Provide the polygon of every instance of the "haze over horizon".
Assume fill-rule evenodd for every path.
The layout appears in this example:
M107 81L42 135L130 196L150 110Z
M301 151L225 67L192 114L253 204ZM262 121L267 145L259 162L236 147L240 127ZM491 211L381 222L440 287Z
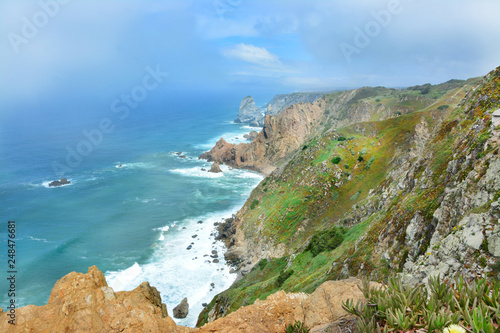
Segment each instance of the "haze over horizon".
M107 105L122 93L141 83L149 68L158 68L169 75L154 94L190 92L210 93L223 91L241 98L247 95L255 95L259 105L275 94L299 91L327 91L365 86L402 87L427 83L437 84L452 79L464 79L484 75L500 64L500 23L496 16L500 11L500 2L492 0L470 1L393 0L344 2L336 1L255 1L233 0L181 1L149 0L104 1L51 0L29 1L0 0L1 62L0 90L2 113L7 114L12 107L67 100L74 104L85 103Z

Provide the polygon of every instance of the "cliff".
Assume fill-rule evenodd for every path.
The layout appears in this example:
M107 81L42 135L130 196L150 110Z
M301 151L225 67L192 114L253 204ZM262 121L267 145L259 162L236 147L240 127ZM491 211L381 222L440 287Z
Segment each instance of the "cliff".
M8 324L10 318L4 315L0 324L0 332L94 332L98 333L117 332L209 333L220 333L243 332L252 333L273 332L280 333L284 331L285 325L300 321L312 328L311 332L317 332L321 329L330 326L338 326L345 322L346 317L351 318L341 307L342 302L348 299L363 300L363 296L358 287L362 282L355 279L326 282L313 294L279 292L249 306L240 309L229 316L215 321L199 329L188 328L177 325L168 315L166 307L162 302L159 292L145 282L131 292L114 292L107 284L102 273L93 265L86 274L73 272L60 279L54 286L47 304L43 306L30 305L16 310L16 325ZM338 321L342 316L344 320L342 323Z
M311 292L326 280L334 280L352 276L366 276L375 281L385 281L392 274L399 273L408 285L425 282L432 276L452 277L458 274L469 279L479 278L500 279L499 234L500 176L498 147L500 140L500 130L492 123L492 113L500 107L500 69L496 69L482 80L453 81L439 85L404 89L364 88L325 95L322 116L298 150L294 151L254 190L244 206L223 228L229 250L226 255L244 276L228 290L220 294L205 311L217 308L221 317L254 300L242 296L255 293L255 298L262 298L278 289L270 281L285 274L290 276L280 288L293 292ZM251 267L262 267L258 274Z
M266 116L264 120L264 125L262 130L254 139L251 143L245 143L235 144L227 143L222 137L211 150L201 155L200 158L219 163L224 163L231 166L241 168L246 168L268 174L284 159L292 152L296 151L308 136L313 132L322 116L323 111L321 107L321 100L313 104L296 104L286 109L276 117Z
M321 93L293 93L291 94L283 94L275 95L271 101L267 103L264 107L267 115L275 116L288 107L295 104L302 103L313 103L320 98L325 95Z

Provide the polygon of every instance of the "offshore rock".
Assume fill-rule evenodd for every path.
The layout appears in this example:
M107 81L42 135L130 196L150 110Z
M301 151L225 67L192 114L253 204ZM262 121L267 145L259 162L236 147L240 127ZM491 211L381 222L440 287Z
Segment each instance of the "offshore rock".
M253 130L250 133L243 135L244 138L248 140L253 141L257 136L258 134L259 133Z
M61 178L61 180L56 180L49 183L49 187L56 187L70 184L71 182L69 181L65 178Z
M181 318L179 319L185 318L188 314L189 310L189 306L187 298L185 297L181 302L181 303L176 306L173 310L173 314L175 318Z
M211 168L207 171L209 172L216 173L220 173L223 171L220 168L219 164L216 162L214 162L211 166Z
M257 126L261 126L263 121L263 116L259 108L255 105L255 101L251 96L247 96L241 102L238 115L234 122L239 123L248 123Z

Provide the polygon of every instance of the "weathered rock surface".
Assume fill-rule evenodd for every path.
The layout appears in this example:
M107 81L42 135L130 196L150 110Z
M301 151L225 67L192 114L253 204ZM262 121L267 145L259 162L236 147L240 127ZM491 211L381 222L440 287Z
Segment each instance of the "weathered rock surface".
M238 115L234 122L239 123L248 123L255 126L261 126L263 122L263 116L259 108L255 105L255 101L251 96L247 96L241 102Z
M214 162L211 166L211 168L207 171L209 172L216 173L220 173L223 171L220 168L219 164L216 162Z
M273 99L263 107L266 108L266 114L273 116L278 114L289 106L300 103L313 103L324 95L320 93L293 93L291 94L283 94L275 95Z
M364 298L357 285L361 286L361 280L354 278L345 280L325 282L310 295L303 293L287 293L280 291L271 295L264 300L258 300L252 305L241 308L225 317L216 320L201 327L200 332L218 332L275 333L282 333L286 325L301 320L311 332L321 332L333 323L341 318L353 318L341 308L342 302L348 299L363 300Z
M56 180L49 183L49 186L52 187L56 187L70 184L71 182L69 181L65 178L61 178L61 180Z
M257 136L258 134L259 133L253 130L249 133L242 136L245 138L245 139L253 141Z
M93 265L88 270L87 274L72 272L57 281L51 293L48 303L43 306L30 305L17 309L16 313L17 323L13 326L5 319L0 322L0 332L38 332L42 333L67 332L192 332L192 329L176 326L175 322L168 316L166 306L161 301L160 293L146 281L131 292L114 292L107 284L103 274Z
M340 281L329 281L324 283L312 294L278 292L269 296L265 301L258 300L252 305L244 307L225 317L217 320L197 329L179 326L168 316L166 306L162 303L160 293L146 281L131 292L115 292L107 284L103 274L93 265L86 274L73 272L63 277L55 284L47 304L43 306L29 305L16 310L16 326L8 323L9 317L3 315L0 324L0 332L40 332L44 333L63 332L125 332L188 333L192 332L207 333L229 333L233 332L260 333L283 332L285 325L299 320L304 322L311 332L319 332L317 328L323 328L347 314L341 307L341 302L351 298L355 301L364 297L358 287L362 282L356 278ZM181 302L182 314L187 314L188 303L186 298Z
M266 115L264 122L264 126L262 130L251 143L234 144L226 142L222 137L211 150L201 155L200 158L219 163L224 163L231 166L241 168L246 168L268 174L274 170L276 163L286 157L299 148L306 138L310 135L317 125L322 115L323 110L319 105L319 101L313 104L296 104L288 108L275 117Z
M181 303L176 306L173 310L173 314L175 318L186 318L186 317L188 314L189 310L189 306L187 298L185 297L181 302Z

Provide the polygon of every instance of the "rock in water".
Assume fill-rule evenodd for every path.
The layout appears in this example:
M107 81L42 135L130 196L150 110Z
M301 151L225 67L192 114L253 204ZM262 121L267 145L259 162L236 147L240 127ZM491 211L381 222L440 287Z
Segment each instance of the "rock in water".
M244 138L252 141L257 137L258 134L259 133L253 130L250 133L246 134L243 136Z
M187 298L184 298L179 305L178 305L173 309L173 313L174 317L179 319L186 318L187 315L189 311L189 306Z
M255 100L250 96L246 96L242 101L240 105L239 112L237 117L234 121L237 123L249 123L253 124L257 126L262 125L263 121L263 116L259 108L255 104Z
M209 171L208 169L208 172L219 173L223 172L222 171L220 168L219 164L216 162L214 162L211 167Z
M49 183L49 187L55 187L69 184L72 183L65 178L61 178L61 180L56 180Z

